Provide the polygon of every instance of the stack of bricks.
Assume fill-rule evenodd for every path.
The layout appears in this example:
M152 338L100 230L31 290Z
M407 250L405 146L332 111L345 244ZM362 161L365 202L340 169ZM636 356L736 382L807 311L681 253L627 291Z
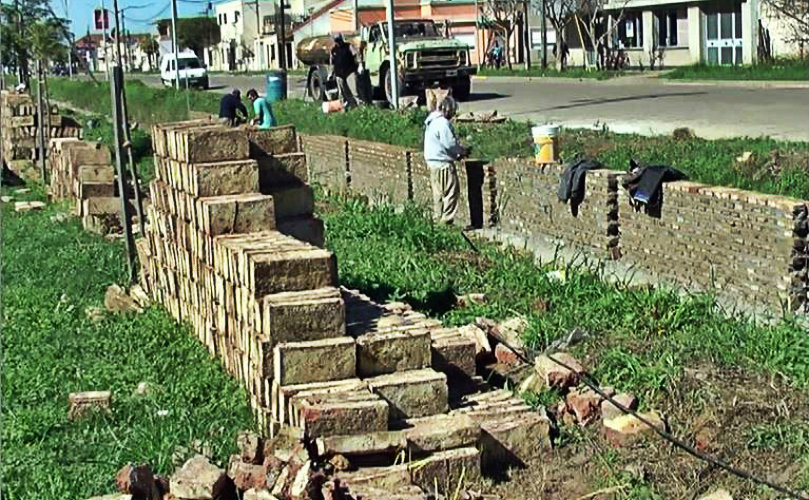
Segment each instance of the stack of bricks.
M116 227L120 226L121 203L116 182L116 178L109 149L99 143L83 141L73 138L51 139L49 147L50 185L51 196L57 199L74 201L76 205L75 214L82 218L85 229L97 231L103 231L111 225Z
M777 310L785 303L794 311L805 304L807 288L806 203L799 200L729 188L716 187L684 181L663 184L663 202L659 219L629 208L628 193L621 191L621 238L621 246L627 261L638 264L660 277L683 285L712 292L751 304L765 304Z
M508 231L524 234L539 232L557 241L595 251L609 258L619 258L618 179L619 172L607 170L592 170L587 172L585 180L585 198L578 208L578 213L573 215L570 204L558 202L557 194L560 176L564 170L564 165L554 164L538 166L528 159L501 159L494 162L491 168L495 170L498 187L499 215L501 227Z
M0 140L2 144L4 158L12 169L17 170L19 174L28 179L38 179L40 174L33 161L37 159L37 108L30 94L18 94L3 90L0 94L0 114L2 118ZM46 145L50 138L81 137L81 127L71 119L60 116L56 106L52 106L49 113L44 114L47 124L44 130Z
M137 244L145 288L177 318L189 322L199 338L247 388L261 429L272 436L281 425L297 428L311 441L320 443L324 455L340 448L349 459L376 454L380 436L395 436L412 455L434 461L437 472L474 479L480 472L481 453L474 447L483 441L481 428L523 427L513 419L515 401L487 407L490 413L470 411L469 393L489 389L476 373L476 341L455 328L448 328L400 303L381 305L354 290L338 289L334 254L278 231L285 215L310 230L312 225L301 222L301 199L312 204L312 198L303 194L308 181L306 166L294 149L296 145L294 129L281 127L262 132L229 128L202 122L184 122L153 127L156 168L147 233ZM522 455L524 450L513 443L501 444ZM393 461L380 458L379 465L390 465ZM416 474L409 478L418 483L423 477ZM537 425L533 419L524 419L527 426Z
M313 219L313 198L306 182L306 164L298 150L295 132L290 126L264 131L228 128L204 120L153 126L156 178L150 185L152 204L147 213L150 223L145 238L137 242L144 284L157 301L162 302L175 317L190 322L198 338L221 359L227 370L246 385L260 423L266 428L269 424L271 382L274 370L273 348L290 340L309 343L343 334L342 301L336 287L336 267L333 255L311 243L322 244L322 223ZM283 224L287 232L308 240L310 244L278 231Z

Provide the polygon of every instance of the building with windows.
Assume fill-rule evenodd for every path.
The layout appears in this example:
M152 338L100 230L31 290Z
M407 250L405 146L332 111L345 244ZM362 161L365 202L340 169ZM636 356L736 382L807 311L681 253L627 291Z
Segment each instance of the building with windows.
M215 18L220 29L220 42L216 45L205 51L205 62L209 68L215 71L241 71L262 69L266 66L262 62L262 52L258 50L256 46L261 34L259 27L264 25L266 19L275 16L277 2L262 0L258 1L230 0L215 5Z
M692 0L688 1L670 0L612 0L605 9L608 14L606 26L617 24L610 38L611 46L625 50L632 66L649 67L653 65L667 67L700 63L711 64L750 64L756 61L761 53L762 39L769 39L775 33L774 44L770 44L769 55L778 56L793 55L799 48L783 42L780 35L785 21L772 15L759 0ZM570 47L582 47L573 40ZM580 63L574 59L571 64Z

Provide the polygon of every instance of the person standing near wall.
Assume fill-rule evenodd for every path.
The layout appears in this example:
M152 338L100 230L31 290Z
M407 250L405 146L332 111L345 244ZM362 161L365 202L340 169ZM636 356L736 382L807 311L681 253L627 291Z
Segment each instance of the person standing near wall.
M334 45L331 50L331 62L339 93L345 109L356 107L357 103L348 82L348 78L358 70L357 57L352 45L346 43L341 34L334 35Z
M433 200L433 212L435 220L449 225L453 224L457 212L460 189L457 171L455 162L469 153L470 149L459 144L453 127L450 121L455 115L457 111L457 102L451 97L446 97L440 103L437 110L432 112L425 121L426 128L424 138L424 157L429 168Z

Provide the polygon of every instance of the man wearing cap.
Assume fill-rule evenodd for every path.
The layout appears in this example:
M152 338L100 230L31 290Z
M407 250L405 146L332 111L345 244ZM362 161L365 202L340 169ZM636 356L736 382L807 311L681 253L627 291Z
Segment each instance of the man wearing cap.
M241 101L239 89L234 89L232 92L223 96L220 103L219 119L221 123L231 126L235 126L242 122L246 121L248 114L247 110ZM237 113L240 112L241 116Z
M440 102L437 110L432 112L425 121L424 150L424 156L429 170L432 190L433 204L433 211L435 220L449 225L453 224L457 212L460 193L460 187L455 162L463 157L468 155L469 149L458 142L451 120L457 112L457 105L454 99L448 96Z
M348 83L349 76L357 71L358 67L356 59L356 54L352 46L345 42L341 34L334 35L334 45L331 50L331 62L339 93L342 101L346 109L358 106Z

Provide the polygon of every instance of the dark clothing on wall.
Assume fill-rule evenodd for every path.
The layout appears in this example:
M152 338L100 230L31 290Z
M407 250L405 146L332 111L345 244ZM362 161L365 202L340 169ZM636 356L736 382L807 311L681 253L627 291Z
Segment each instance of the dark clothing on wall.
M242 104L241 100L231 93L230 93L223 96L220 102L219 118L226 118L232 121L236 119L237 115L237 111L240 111L244 117L248 116L246 107Z
M346 78L353 73L357 71L358 67L355 56L350 45L345 42L338 42L331 48L331 58L333 67L334 75L341 78Z
M646 213L655 217L660 217L663 197L662 183L688 179L685 174L671 167L663 165L647 166L631 160L630 165L632 169L622 183L623 187L628 190L630 197L630 204L637 211L643 209Z
M578 212L578 208L584 199L586 171L603 168L601 163L594 159L588 158L579 158L568 164L560 177L560 182L557 194L559 201L564 202L570 202L572 215L576 216Z

